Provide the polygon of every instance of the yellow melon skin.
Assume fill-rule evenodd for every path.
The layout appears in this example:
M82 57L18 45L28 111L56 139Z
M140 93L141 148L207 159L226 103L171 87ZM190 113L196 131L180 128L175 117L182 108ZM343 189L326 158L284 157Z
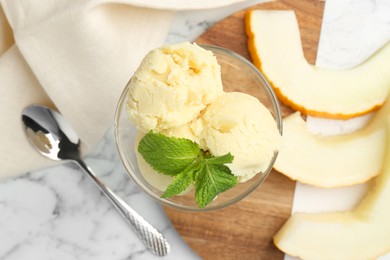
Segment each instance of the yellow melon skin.
M357 66L349 69L327 69L314 66L308 63L303 52L297 20L293 11L275 11L251 10L246 13L245 20L246 30L248 37L248 47L254 63L265 75L273 87L278 97L282 102L306 115L316 116L339 119L347 119L362 115L380 108L386 99L390 86L389 62L390 58L390 43L373 55L369 59Z
M287 254L305 259L341 259L345 260L374 259L390 251L390 208L389 204L390 200L390 138L388 138L383 170L369 190L366 196L354 210L342 212L309 214L310 213L301 213L293 214L285 224L274 237L274 242L277 247ZM390 135L390 121L388 118L387 123L387 135Z
M299 111L283 119L283 145L279 152L274 168L288 177L303 183L319 187L330 188L343 187L366 182L380 173L386 146L386 119L390 112L390 101L388 101L374 116L368 124L363 128L352 133L333 136L326 136L311 134L307 128L306 123L301 117Z

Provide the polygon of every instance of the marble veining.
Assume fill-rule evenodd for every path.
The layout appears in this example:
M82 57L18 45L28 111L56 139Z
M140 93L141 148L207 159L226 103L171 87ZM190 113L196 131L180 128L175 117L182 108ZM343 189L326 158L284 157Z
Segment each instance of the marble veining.
M343 0L339 1L330 1L326 2L325 12L326 14L323 19L323 23L316 65L321 67L340 68L346 68L355 66L368 58L390 40L390 1L384 0Z
M149 252L127 224L84 173L75 164L69 163L29 173L19 177L0 181L0 260L38 259L94 260L157 259L200 259L197 255L185 244L171 224L160 205L139 190L125 172L116 152L113 129L110 129L92 154L85 158L88 164L102 180L106 183L146 219L164 234L171 245L171 251L169 255L163 258L155 256ZM192 41L219 20L238 10L262 1L254 0L229 6L207 10L178 12L165 43L171 43L183 41Z
M63 165L29 173L20 177L6 180L0 182L0 260L25 259L162 259L148 252L129 226L122 218L84 173L74 163L68 163ZM159 205L140 191L125 173L116 154L112 129L110 130L94 153L86 158L87 163L94 169L97 174L134 208L165 235L172 245L171 255L163 259L176 259L177 256L192 259L198 258L179 237Z

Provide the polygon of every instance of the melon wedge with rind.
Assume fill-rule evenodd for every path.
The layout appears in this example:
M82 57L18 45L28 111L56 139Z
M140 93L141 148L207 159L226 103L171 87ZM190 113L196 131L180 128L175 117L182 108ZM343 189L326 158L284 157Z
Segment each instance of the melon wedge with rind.
M327 213L294 213L274 237L274 243L281 250L287 254L304 259L341 259L345 260L368 259L374 259L385 254L390 251L390 224L389 226L390 212L389 202L390 200L390 160L384 160L383 170L369 189L367 194L356 208L350 211ZM386 158L390 158L390 137L386 142ZM390 120L387 118L387 135L390 135Z
M339 135L327 136L311 133L308 129L306 123L301 117L299 111L288 116L283 119L283 145L279 151L278 157L274 165L274 169L292 179L307 184L319 187L332 188L348 186L366 182L380 173L382 167L383 159L386 147L386 119L390 112L390 99L380 110L375 113L373 117L364 128L351 133Z
M305 115L339 119L346 119L356 117L378 109L384 102L390 89L390 43L385 46L362 63L352 68L346 69L329 69L317 67L308 63L304 56L297 20L294 11L280 11L250 10L246 13L245 20L246 30L248 37L248 48L254 63L265 75L273 87L278 97L282 102Z

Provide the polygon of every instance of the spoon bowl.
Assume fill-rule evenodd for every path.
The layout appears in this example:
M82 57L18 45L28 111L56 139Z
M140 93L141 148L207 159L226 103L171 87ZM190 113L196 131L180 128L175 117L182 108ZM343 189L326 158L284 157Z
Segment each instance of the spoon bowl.
M30 105L23 110L22 115L22 120L27 138L35 149L43 155L53 160L68 160L73 161L79 165L121 214L124 219L132 226L136 233L145 244L148 249L155 254L160 256L164 256L168 254L170 247L163 235L144 219L99 179L98 179L94 173L84 162L80 156L80 140L75 132L67 122L63 116L50 108L38 105Z
M80 155L79 148L80 144L80 140L75 132L65 120L63 116L57 112L46 107L36 105L32 105L24 109L22 113L22 120L24 124L27 137L35 149L43 155L53 160L77 160Z

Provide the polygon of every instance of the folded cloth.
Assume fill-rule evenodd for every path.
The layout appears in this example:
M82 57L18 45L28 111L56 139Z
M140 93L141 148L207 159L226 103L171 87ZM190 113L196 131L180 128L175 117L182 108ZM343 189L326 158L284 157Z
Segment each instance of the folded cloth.
M126 0L130 3L135 5L144 7L174 10L193 10L200 9L213 8L225 6L240 2L249 1L247 0L211 0L213 1L207 0L141 0L143 1L135 0Z
M14 41L12 34L12 30L9 25L2 8L0 7L0 56L10 47L13 45Z
M52 164L49 160L42 157L30 147L24 134L21 122L21 112L24 107L34 102L58 108L79 135L87 151L93 148L113 122L116 104L123 89L144 55L151 49L163 44L169 29L174 12L142 8L128 5L125 0L112 1L94 0L69 1L65 0L1 0L2 7L12 30L16 46L9 47L13 41L6 21L1 11L0 14L0 78L0 113L0 178L11 176Z

